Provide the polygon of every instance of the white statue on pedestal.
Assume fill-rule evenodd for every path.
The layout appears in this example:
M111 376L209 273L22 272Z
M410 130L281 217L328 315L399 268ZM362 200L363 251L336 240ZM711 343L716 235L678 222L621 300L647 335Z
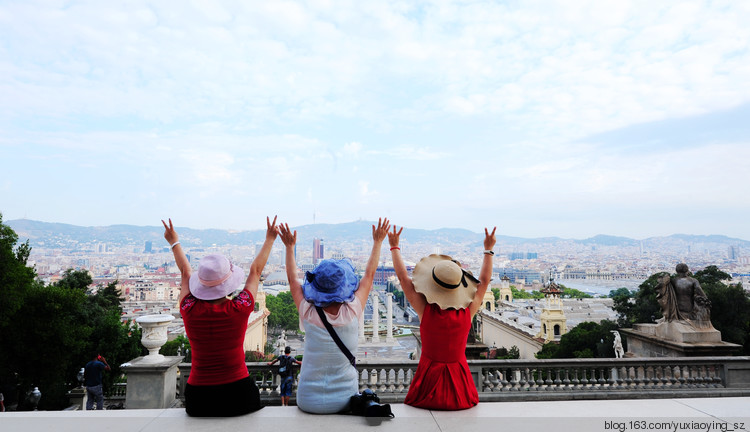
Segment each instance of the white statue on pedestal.
M610 332L614 334L614 340L613 345L615 353L616 358L622 358L624 355L624 350L619 332L615 330Z

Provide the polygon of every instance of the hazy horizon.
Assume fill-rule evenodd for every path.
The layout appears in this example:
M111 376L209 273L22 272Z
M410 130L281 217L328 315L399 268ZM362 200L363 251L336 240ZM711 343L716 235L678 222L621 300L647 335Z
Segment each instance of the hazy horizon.
M534 237L527 237L517 236L510 234L497 232L497 235L531 239L548 238L558 238L564 240L582 240L599 236L623 237L633 240L643 240L647 238L677 236L681 235L692 236L723 236L744 241L750 241L739 237L734 237L719 233L702 234L686 233L672 233L641 238L622 236L616 236L606 233L599 233L586 237L565 237L557 235ZM6 220L3 216L3 223L10 223L23 220L52 224L62 224L86 228L103 228L122 225L143 228L157 228L162 229L162 225L144 225L128 224L84 225L70 224L62 222L55 222L26 219L18 219ZM181 225L177 225L177 228L199 230L221 230L231 232L263 231L267 228L242 229L222 228L209 227L207 228L199 228ZM451 230L456 229L469 231L478 234L483 234L483 231L478 231L462 227L449 227L427 228L416 226L408 226L404 229L410 229L429 230L427 231L446 229ZM317 222L316 225L337 225L360 222L364 222L370 224L376 224L377 220L371 220L359 219L357 220L334 223ZM303 225L289 226L293 228L312 226L314 224L301 224Z

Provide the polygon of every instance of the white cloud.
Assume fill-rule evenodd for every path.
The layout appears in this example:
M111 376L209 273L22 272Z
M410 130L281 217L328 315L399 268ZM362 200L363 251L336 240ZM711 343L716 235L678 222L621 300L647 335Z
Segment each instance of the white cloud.
M114 160L124 176L151 180L135 188L164 187L182 191L174 199L188 200L193 192L209 196L221 190L263 203L292 202L319 206L318 212L333 217L362 216L363 208L341 210L339 204L356 195L365 210L388 197L389 205L421 214L427 206L411 204L417 190L424 201L438 198L420 181L429 177L431 186L464 193L473 207L482 208L482 200L500 195L521 202L537 202L552 189L559 203L630 202L642 206L668 198L669 190L685 188L710 206L740 192L736 184L747 183L742 143L703 143L679 154L692 173L670 171L668 162L679 155L666 148L628 155L603 143L577 143L585 136L643 123L709 113L750 103L750 6L742 2L687 1L678 3L577 1L504 3L486 1L372 2L319 0L311 2L194 1L176 6L165 2L133 1L126 7L102 1L0 3L0 146L13 162L0 162L1 169L23 160L38 177L63 177L51 161L76 167L88 175ZM116 189L127 200L130 186L106 177L92 188L103 196ZM470 167L466 177L444 171L455 157ZM72 190L85 189L86 180L66 171ZM41 185L31 191L43 203L47 193ZM738 156L729 160L716 156L727 150ZM415 220L433 220L431 215L414 215ZM722 177L732 171L739 182Z

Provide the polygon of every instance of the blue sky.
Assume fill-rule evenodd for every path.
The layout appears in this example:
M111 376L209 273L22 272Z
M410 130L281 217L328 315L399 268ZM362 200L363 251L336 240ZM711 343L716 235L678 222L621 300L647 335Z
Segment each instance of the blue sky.
M639 238L677 233L718 234L750 239L748 187L750 174L750 3L733 1L630 2L624 1L307 1L215 1L105 2L0 0L0 210L5 220L21 218L90 226L118 224L152 225L169 216L179 225L198 228L259 229L273 213L293 225L343 222L387 216L400 225L422 228L459 227L476 231L495 224L503 234L531 237L550 236L582 238L604 233Z

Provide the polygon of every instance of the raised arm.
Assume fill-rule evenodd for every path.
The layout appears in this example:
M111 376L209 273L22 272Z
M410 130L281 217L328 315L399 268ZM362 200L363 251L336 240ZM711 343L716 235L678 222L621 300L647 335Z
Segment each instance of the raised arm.
M250 269L245 285L244 289L250 292L254 299L256 297L261 275L270 254L274 242L278 234L278 230L276 224L276 215L272 223L267 216L267 230L264 243L260 251L252 263Z
M304 300L304 296L301 284L297 277L298 271L294 255L294 249L297 239L296 229L293 233L287 224L283 223L279 225L280 237L286 248L285 262L286 264L286 272L290 288L290 292L297 308L299 309L300 303Z
M176 264L181 273L180 292L178 299L178 307L184 298L190 293L189 286L189 281L192 271L192 269L180 244L178 236L170 217L168 225L163 219L162 222L165 228L164 237L169 244L174 256Z
M421 320L422 315L427 304L425 297L421 294L416 292L411 278L408 276L408 272L402 258L401 251L399 246L400 236L403 230L403 227L397 231L395 224L392 231L388 233L388 238L395 272L407 300L411 306L416 312Z
M371 290L380 255L382 243L386 237L390 226L390 223L387 218L379 218L377 227L373 224L372 229L373 245L370 256L367 263L365 271L355 295L360 301L363 307L366 305L367 299Z
M482 265L479 276L479 282L476 294L470 306L470 310L472 317L480 309L485 294L491 281L492 273L493 258L494 252L492 251L495 245L496 241L495 235L496 227L493 227L493 231L490 233L486 227L485 229L484 250L484 256Z

